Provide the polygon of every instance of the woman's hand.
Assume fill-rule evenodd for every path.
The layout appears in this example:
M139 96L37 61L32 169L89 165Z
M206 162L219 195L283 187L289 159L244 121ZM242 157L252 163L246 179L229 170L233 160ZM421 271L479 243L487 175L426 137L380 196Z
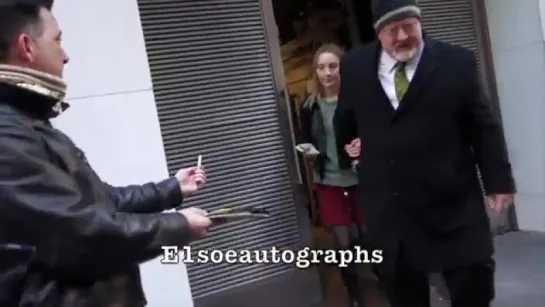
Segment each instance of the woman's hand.
M313 144L309 143L304 143L296 146L296 149L303 154L303 157L308 160L315 160L316 158L320 153L314 146Z
M356 138L352 140L351 143L344 146L345 151L351 158L355 158L359 157L361 149L361 140L358 138Z

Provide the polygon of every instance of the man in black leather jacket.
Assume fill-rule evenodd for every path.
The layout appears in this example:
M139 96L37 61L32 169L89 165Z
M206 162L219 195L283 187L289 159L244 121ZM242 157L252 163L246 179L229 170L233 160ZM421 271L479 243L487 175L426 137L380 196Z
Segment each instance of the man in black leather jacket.
M158 183L118 188L105 184L93 170L83 154L66 135L52 127L50 120L68 107L62 100L65 94L65 85L61 78L64 64L68 63L68 58L61 46L61 32L51 12L51 3L33 3L29 0L1 0L0 5L0 306L39 307L138 307L147 305L140 281L139 264L159 256L163 245L185 246L193 239L206 235L211 222L203 211L193 207L169 214L162 211L180 206L183 197L195 192L206 179L203 169L181 169L175 176Z

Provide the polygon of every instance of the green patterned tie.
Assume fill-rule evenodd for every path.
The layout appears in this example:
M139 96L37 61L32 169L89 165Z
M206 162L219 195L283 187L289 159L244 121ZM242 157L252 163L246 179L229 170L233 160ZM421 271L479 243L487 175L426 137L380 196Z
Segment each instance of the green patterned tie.
M409 86L409 81L405 70L406 64L405 62L398 62L395 67L395 76L394 78L396 94L398 100L400 103L407 90Z

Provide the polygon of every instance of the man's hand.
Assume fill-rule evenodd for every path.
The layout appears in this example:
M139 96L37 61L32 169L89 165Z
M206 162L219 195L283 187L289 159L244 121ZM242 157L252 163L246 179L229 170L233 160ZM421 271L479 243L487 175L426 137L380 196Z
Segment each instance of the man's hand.
M359 157L361 148L361 140L358 138L356 138L352 140L350 144L345 145L344 148L346 152L351 158L355 158Z
M493 194L489 196L490 203L490 207L494 210L499 213L503 213L506 208L514 203L514 195L512 194Z
M209 233L209 228L212 224L211 220L207 216L207 212L201 209L194 207L186 208L176 212L185 216L187 220L193 235L198 238L206 237Z
M205 184L206 180L206 176L203 168L192 167L194 168L185 168L178 171L175 176L179 182L180 188L184 196L185 197L190 195L197 191L201 187Z

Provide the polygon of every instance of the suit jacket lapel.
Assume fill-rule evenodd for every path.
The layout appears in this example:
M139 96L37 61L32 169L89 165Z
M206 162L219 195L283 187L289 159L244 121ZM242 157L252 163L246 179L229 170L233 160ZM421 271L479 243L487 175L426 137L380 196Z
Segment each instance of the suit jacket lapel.
M409 86L405 95L400 103L395 115L399 115L418 102L418 95L420 94L421 90L425 88L427 84L431 79L437 67L437 59L438 55L435 51L433 40L426 40L424 48L413 78Z

